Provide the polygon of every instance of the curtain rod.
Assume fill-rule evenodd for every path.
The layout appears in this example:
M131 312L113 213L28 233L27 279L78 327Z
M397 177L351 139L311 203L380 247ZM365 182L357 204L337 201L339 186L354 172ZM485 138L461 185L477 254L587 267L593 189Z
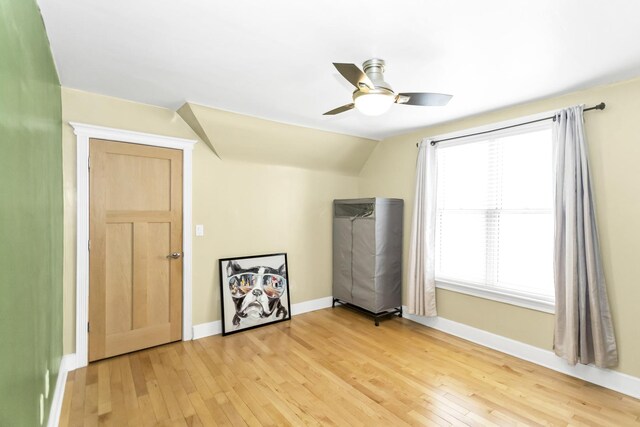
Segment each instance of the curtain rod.
M521 126L552 119L555 122L555 115L551 116L529 121L512 125L484 131L468 134L437 140L434 140L429 143L434 146L439 142L447 141L473 136L485 134L501 130L503 130ZM586 108L582 111L584 112L594 110L605 110L606 104L602 102L592 107ZM420 143L416 143L417 148Z

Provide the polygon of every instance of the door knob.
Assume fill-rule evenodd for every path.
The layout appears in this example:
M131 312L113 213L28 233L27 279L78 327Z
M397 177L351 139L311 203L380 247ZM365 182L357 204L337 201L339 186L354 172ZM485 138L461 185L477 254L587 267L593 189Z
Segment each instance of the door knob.
M178 259L182 256L182 253L180 252L175 252L170 254L165 258Z

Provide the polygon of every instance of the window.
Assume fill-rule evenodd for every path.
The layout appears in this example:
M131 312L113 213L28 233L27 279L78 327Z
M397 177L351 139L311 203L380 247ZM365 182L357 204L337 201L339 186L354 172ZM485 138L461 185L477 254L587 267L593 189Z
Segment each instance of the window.
M552 133L550 123L545 122L442 143L437 147L436 282L439 287L546 311L553 311L554 293L553 278L552 155Z

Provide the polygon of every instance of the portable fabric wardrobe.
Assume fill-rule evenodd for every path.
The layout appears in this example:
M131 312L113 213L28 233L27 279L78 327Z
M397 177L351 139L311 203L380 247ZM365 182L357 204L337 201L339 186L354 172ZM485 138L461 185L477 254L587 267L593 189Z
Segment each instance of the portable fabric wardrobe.
M333 235L333 293L334 303L345 303L364 310L374 316L377 327L379 318L394 313L402 315L402 260L403 204L402 199L377 198L353 199L334 200Z

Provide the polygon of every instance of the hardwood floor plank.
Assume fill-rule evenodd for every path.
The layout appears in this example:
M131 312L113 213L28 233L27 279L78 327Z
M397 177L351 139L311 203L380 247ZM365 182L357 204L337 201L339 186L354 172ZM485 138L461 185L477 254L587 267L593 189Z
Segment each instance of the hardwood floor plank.
M120 359L111 364L110 369L110 379L111 412L104 414L109 416L109 419L114 426L125 426L127 423L127 414L124 396L122 370L122 364Z
M175 420L184 419L184 416L173 391L173 383L169 380L169 376L167 375L158 355L158 350L156 348L150 352L149 356L153 371L157 380L162 397L170 419Z
M83 425L87 426L91 426L98 425L98 385L97 379L91 383L87 383L86 390L84 408L84 418ZM92 374L97 373L97 367L89 367L89 370ZM95 377L91 374L91 378ZM97 375L94 376L97 378Z
M183 417L186 419L195 415L195 411L189 399L187 391L185 390L176 370L172 368L173 359L169 357L168 353L159 355L171 385L171 389L175 397Z
M277 426L281 425L391 426L423 425L436 426L640 426L640 401L403 319L389 319L376 328L371 319L342 308L305 313L292 320L226 337L214 336L195 341L174 343L93 363L68 375L60 422L61 426L111 425L116 426Z
M135 381L131 366L131 357L123 357L118 359L117 363L120 365L122 388L123 399L126 411L130 411L138 408L139 407Z
M199 419L203 424L207 426L214 425L225 425L223 424L215 422L211 412L209 410L202 399L201 395L197 392L192 392L189 396L190 401ZM221 422L222 418L226 418L222 413L222 417L217 417L217 420Z
M135 393L138 398L147 394L146 383L140 360L140 356L142 352L133 353L126 358L129 360L130 365L130 369L132 374L132 378L135 386Z
M129 421L129 425L133 427L134 425L154 426L158 421L156 417L150 395L148 393L138 398L140 407L138 424L133 424Z
M111 412L111 403L112 399L111 392L110 369L110 364L102 362L98 366L98 415L105 414Z
M147 382L148 395L157 421L162 421L170 418L168 409L165 401L160 390L160 387L156 379L153 379Z
M60 421L59 421L61 425L70 425L71 410L72 398L73 400L74 385L75 383L73 379L69 377L76 372L71 372L68 376L65 389L61 411L60 417Z

